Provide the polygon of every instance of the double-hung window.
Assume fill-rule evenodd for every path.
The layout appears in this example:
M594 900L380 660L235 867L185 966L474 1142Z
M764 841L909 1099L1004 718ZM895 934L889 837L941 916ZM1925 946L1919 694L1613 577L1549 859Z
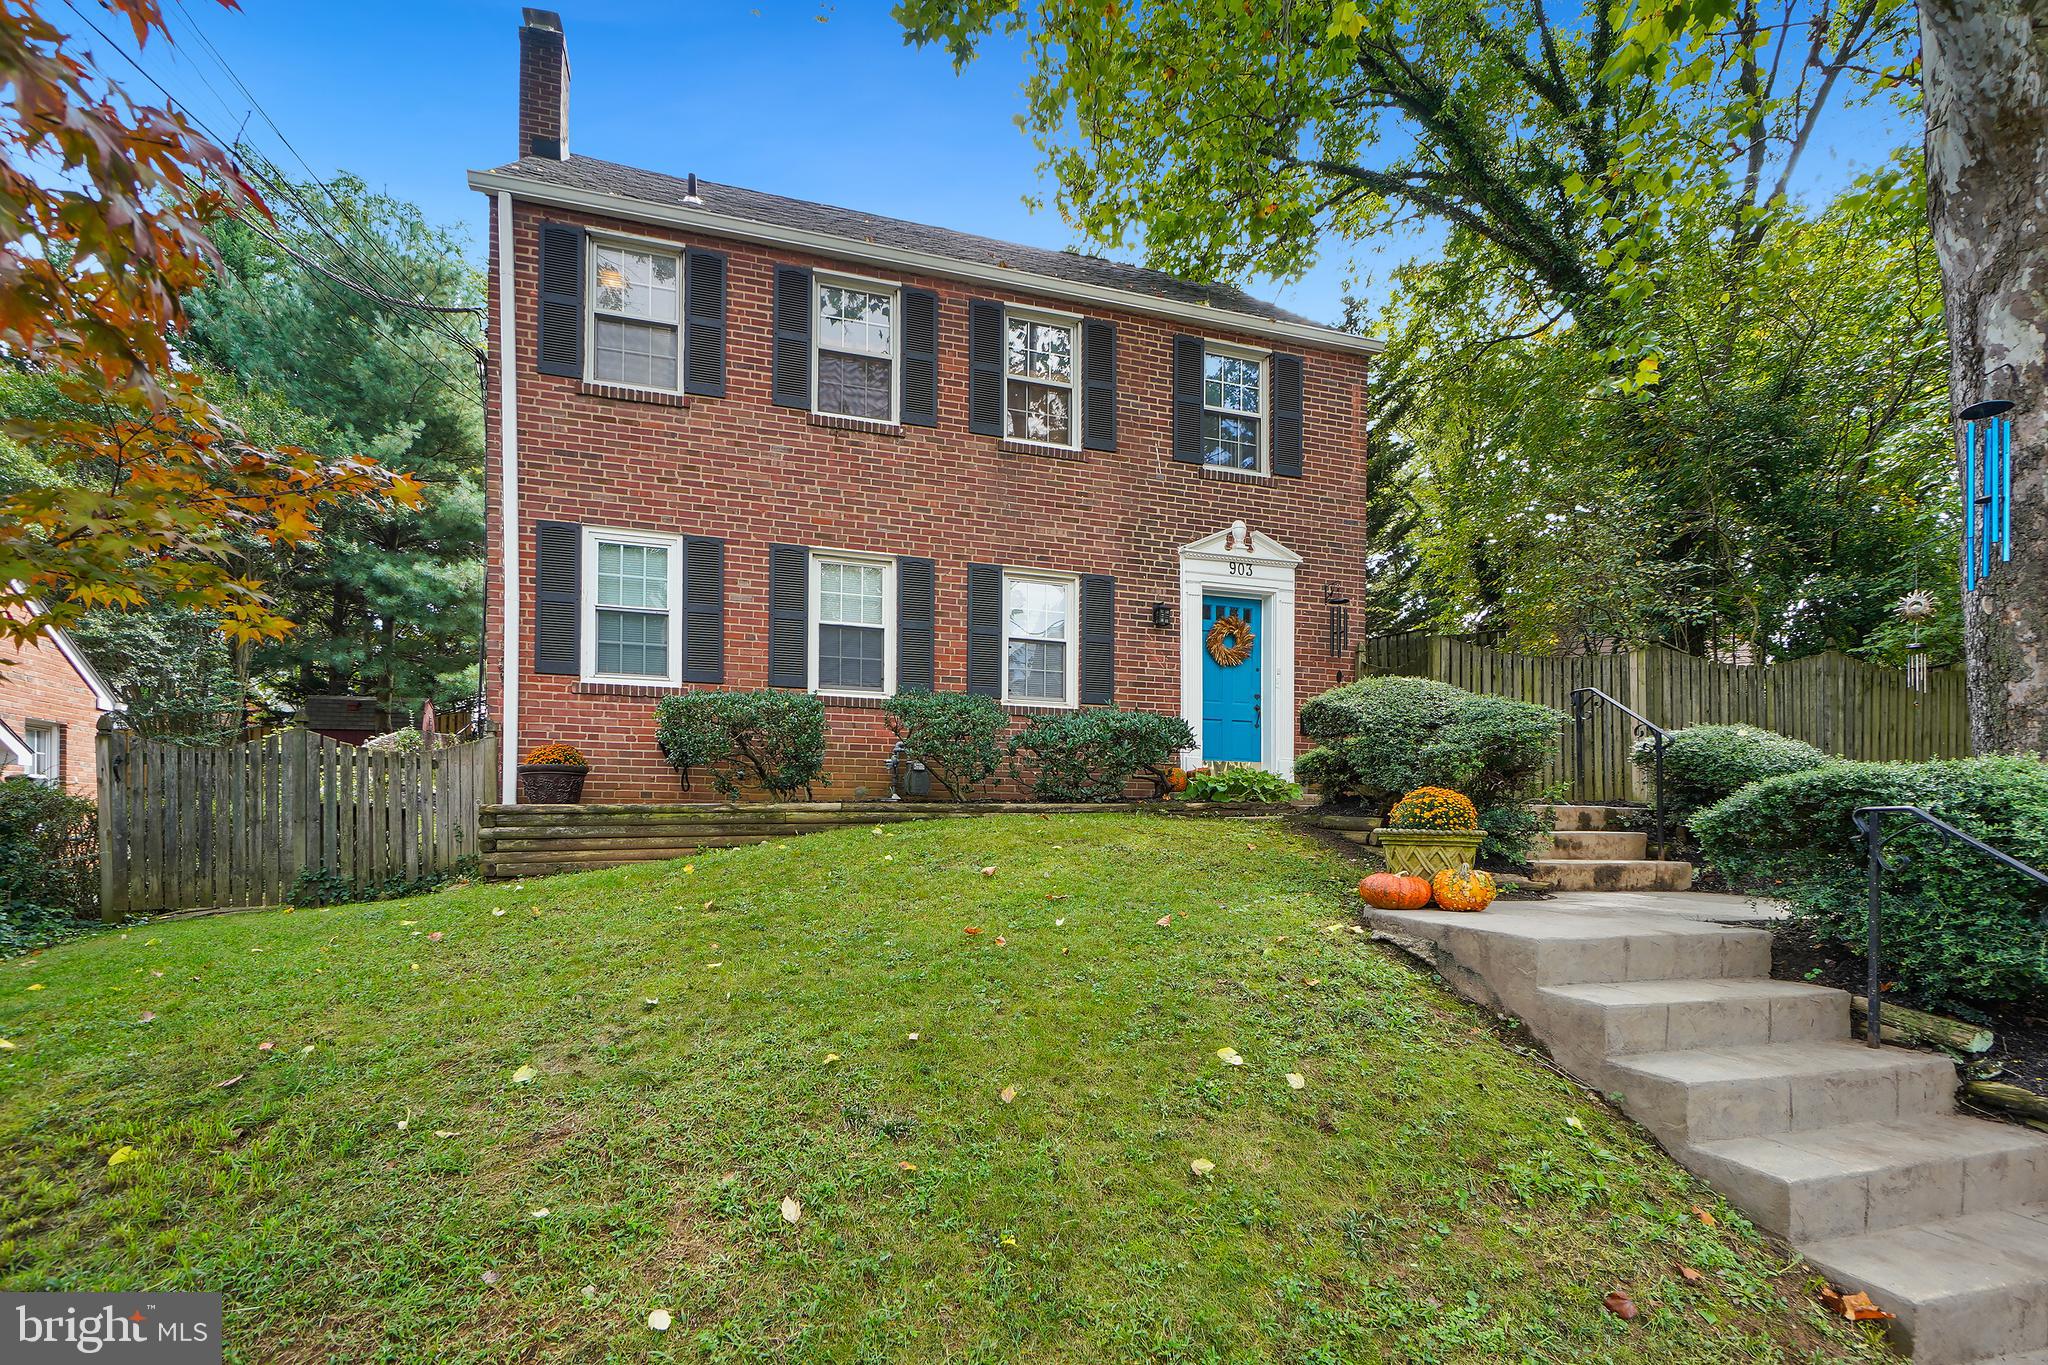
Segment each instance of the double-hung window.
M1070 319L1049 319L1011 311L1006 319L1005 367L1005 432L1006 438L1072 448L1075 437L1074 411L1075 323Z
M820 414L889 422L896 421L896 291L891 287L819 277L816 289L815 410Z
M1011 703L1068 706L1074 705L1076 660L1075 611L1076 581L1071 577L1005 574L1003 582L1004 700Z
M1207 465L1261 473L1265 467L1264 395L1266 371L1265 359L1253 353L1231 351L1210 346L1204 353L1202 457Z
M46 782L54 783L60 780L61 736L59 727L50 723L29 722L22 734L31 754L26 776Z
M591 379L610 383L671 392L678 390L679 327L681 292L679 254L593 239Z
M672 684L679 681L682 550L679 537L589 528L584 537L584 676L591 679Z
M882 696L893 695L895 682L894 619L894 561L888 558L813 552L811 558L812 673L817 691L825 693Z

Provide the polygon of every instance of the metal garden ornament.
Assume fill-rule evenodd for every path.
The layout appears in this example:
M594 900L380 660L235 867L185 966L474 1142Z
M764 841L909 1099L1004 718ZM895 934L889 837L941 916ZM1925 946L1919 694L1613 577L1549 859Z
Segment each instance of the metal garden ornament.
M1995 551L1998 562L2010 561L2011 423L2004 415L2015 406L2011 401L1992 399L1969 405L1959 415L1963 427L1959 446L1963 464L1964 512L1964 591L1975 591L1979 581L1991 572Z

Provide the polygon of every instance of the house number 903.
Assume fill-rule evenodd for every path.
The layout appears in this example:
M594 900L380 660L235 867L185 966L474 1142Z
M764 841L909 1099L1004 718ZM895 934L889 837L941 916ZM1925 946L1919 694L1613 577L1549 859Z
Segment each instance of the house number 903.
M1230 575L1236 577L1253 577L1253 566L1248 563L1236 562L1230 562L1228 566Z

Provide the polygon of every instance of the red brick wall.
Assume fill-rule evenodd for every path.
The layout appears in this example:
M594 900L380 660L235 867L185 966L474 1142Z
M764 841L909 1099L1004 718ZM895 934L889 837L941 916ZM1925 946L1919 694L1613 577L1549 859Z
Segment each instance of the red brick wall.
M931 557L937 562L937 686L965 687L966 571L969 561L1116 577L1116 704L1179 713L1180 623L1164 631L1149 624L1151 603L1179 603L1179 547L1240 520L1305 557L1296 577L1296 702L1346 679L1345 660L1328 656L1324 586L1361 601L1365 561L1365 361L1353 354L1274 343L1218 325L1204 336L1305 354L1304 479L1242 477L1170 460L1171 337L1191 328L1137 314L1076 307L1021 294L521 204L515 207L522 648L520 747L554 739L581 746L593 761L585 800L677 800L680 788L653 741L653 692L532 673L532 526L540 519L721 537L726 541L726 687L766 686L768 546L773 542ZM536 374L535 269L539 223L564 220L728 252L727 397L660 406L585 393L577 380ZM940 414L937 428L906 427L888 434L838 429L769 401L773 266L779 262L845 269L936 290L940 298ZM1119 448L1116 452L1023 453L967 431L967 302L982 296L1111 318L1119 330ZM890 736L873 705L827 700L832 783L821 798L882 794ZM499 377L492 374L488 419L487 486L491 497L487 688L494 715L502 715ZM500 357L496 231L492 225L492 354Z
M0 716L16 733L25 735L29 722L55 723L59 728L61 785L71 793L90 799L96 797L95 737L99 711L94 694L53 641L44 640L29 648L0 644L0 689ZM0 766L9 762L10 754L0 749ZM7 775L17 775L19 768L0 768Z

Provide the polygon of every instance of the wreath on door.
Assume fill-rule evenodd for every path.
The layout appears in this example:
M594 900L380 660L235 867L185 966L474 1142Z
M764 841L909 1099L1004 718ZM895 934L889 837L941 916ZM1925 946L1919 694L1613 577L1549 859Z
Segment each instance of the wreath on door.
M1207 633L1206 647L1209 654L1220 667L1229 668L1241 665L1250 657L1256 642L1256 636L1247 617L1234 612L1225 612L1216 619Z

